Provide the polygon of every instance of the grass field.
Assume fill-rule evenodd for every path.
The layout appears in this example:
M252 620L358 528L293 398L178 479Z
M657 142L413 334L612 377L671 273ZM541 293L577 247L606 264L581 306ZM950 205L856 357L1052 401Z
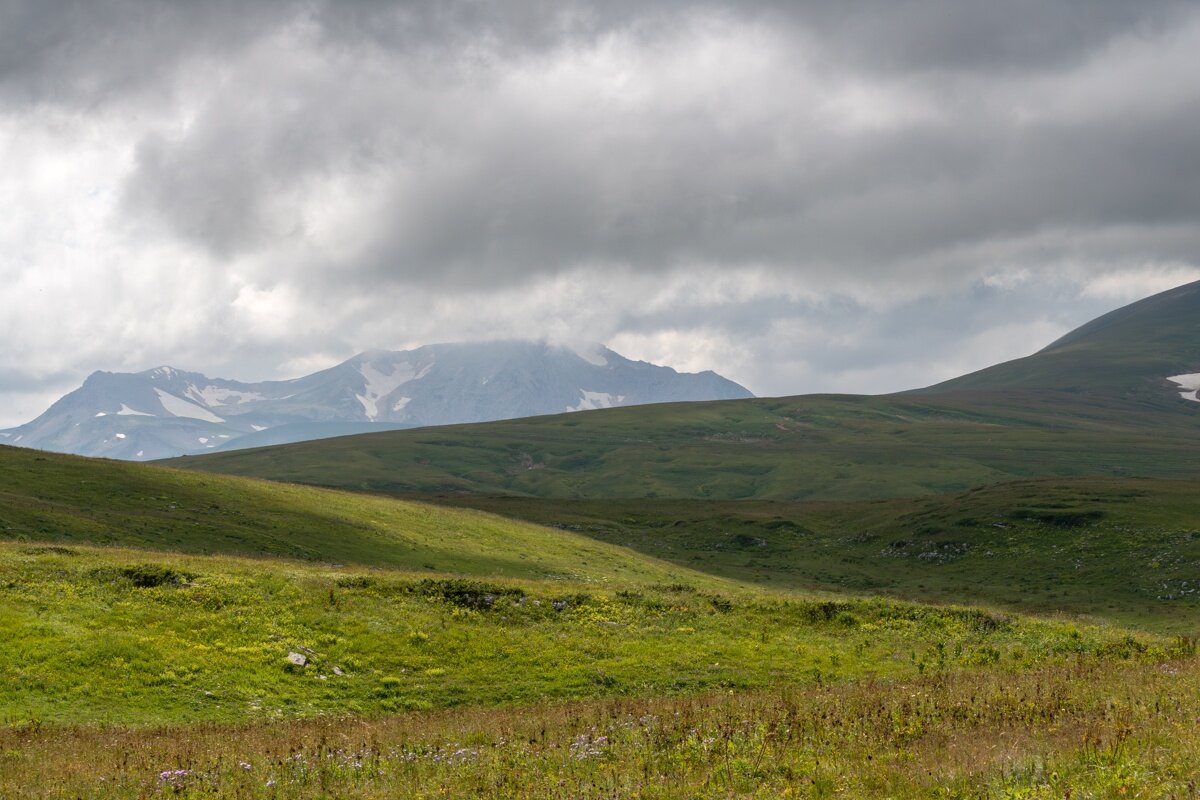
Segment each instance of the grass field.
M1055 800L1062 798L1195 798L1200 780L1200 662L1193 657L1173 661L1078 660L1018 673L987 671L939 674L900 681L876 681L653 699L616 699L507 708L421 712L376 719L321 719L289 723L121 728L25 726L0 729L0 795L9 798L141 798L154 797L341 798L683 798L712 797L993 798Z
M1193 481L1137 479L1042 480L999 484L952 495L860 502L710 501L657 499L565 500L461 494L426 495L420 503L387 498L0 448L0 532L5 538L287 558L487 576L561 579L615 585L686 583L716 589L733 581L775 589L887 595L921 602L982 604L1038 613L1067 612L1188 636L1200 633L1200 485Z
M1072 479L1027 481L992 485L952 495L865 502L706 501L649 499L591 501L453 494L431 498L440 503L466 505L579 532L710 574L780 588L884 594L929 602L970 602L1041 613L1064 611L1190 635L1200 634L1200 482L1145 479Z
M739 690L993 666L1007 671L1104 654L1165 656L1173 646L1171 638L952 607L937 608L875 599L841 599L756 592L740 586L716 592L685 584L626 584L620 588L562 581L484 580L380 570L335 569L290 562L10 543L0 546L0 574L5 596L0 618L0 670L6 689L0 701L0 720L12 724L28 721L146 724L196 720L238 721L349 713L373 715L413 709L608 695L668 695L722 688ZM286 660L291 652L303 655L312 664L299 669Z
M1196 749L1197 671L1194 639L1065 617L1037 618L986 608L934 606L841 593L804 591L670 554L660 559L614 542L665 526L678 509L581 503L557 530L481 512L293 486L0 448L5 489L0 498L0 797L653 797L746 796L1039 797L1188 795ZM1028 488L1016 510L990 494L904 507L913 519L947 518L969 504L982 516L1078 533L1125 513L1117 492L1079 485L1070 504ZM703 537L746 512L745 525L770 525L787 516L716 503L682 526ZM876 518L858 520L881 536L897 511L881 503ZM1109 519L1078 505L1103 494ZM832 526L852 505L832 503L822 519ZM619 512L625 528L597 532ZM1081 513L1084 525L1057 525Z
M615 587L555 580L492 580L259 559L13 542L0 545L0 686L0 797L451 797L776 796L785 789L802 796L925 796L937 785L943 796L1062 796L1063 787L1137 788L1140 793L1187 788L1199 701L1194 640L974 609L784 594L738 587L716 592L682 584Z

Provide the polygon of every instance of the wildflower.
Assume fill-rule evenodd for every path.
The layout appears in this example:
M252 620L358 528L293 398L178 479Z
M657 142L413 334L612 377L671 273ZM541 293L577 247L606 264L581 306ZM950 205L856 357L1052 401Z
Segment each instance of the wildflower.
M190 771L185 769L163 770L158 774L158 785L163 788L170 788L179 791L184 787L187 778L190 774Z

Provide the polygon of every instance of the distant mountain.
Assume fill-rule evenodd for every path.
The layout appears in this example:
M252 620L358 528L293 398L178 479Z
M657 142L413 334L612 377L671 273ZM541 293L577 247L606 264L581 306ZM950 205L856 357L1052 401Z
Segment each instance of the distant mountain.
M692 374L628 359L599 344L581 351L543 343L510 341L429 345L409 351L367 351L329 369L293 380L250 383L220 379L165 366L136 373L93 372L81 387L60 399L38 418L22 426L0 432L0 443L83 455L140 460L420 426L499 420L564 412L664 402L745 398L754 396L743 387L710 371Z
M989 367L915 392L921 394L1031 389L1107 395L1158 403L1177 402L1180 397L1194 401L1200 385L1200 306L1200 281L1166 291L1110 312L1070 332L1033 355Z

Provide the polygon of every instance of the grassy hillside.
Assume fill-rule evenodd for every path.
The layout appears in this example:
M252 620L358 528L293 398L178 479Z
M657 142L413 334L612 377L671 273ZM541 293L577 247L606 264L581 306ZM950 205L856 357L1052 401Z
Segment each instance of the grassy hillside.
M50 454L0 446L0 538L59 543L91 543L199 553L258 555L475 575L566 579L594 582L671 582L679 579L681 571L632 552L564 531L555 531L478 512L268 482L205 475L138 464Z
M1013 391L933 397L846 397L818 396L637 407L473 425L391 432L180 459L168 463L189 469L380 492L466 492L564 498L655 497L714 499L872 499L958 491L982 484L1030 477L1087 475L1189 477L1198 474L1194 454L1200 443L1200 405L1186 403L1170 393L1168 407L1089 395Z
M193 553L244 554L486 576L562 579L612 585L688 584L711 589L741 582L775 589L884 594L925 602L985 604L1041 613L1064 611L1195 636L1200 630L1200 490L1198 482L1139 479L1041 480L994 485L957 494L877 501L813 502L640 499L569 500L456 493L424 496L424 503L129 464L0 448L0 537L44 542L109 544Z
M800 526L765 503L563 504L555 515L575 514L554 530L485 513L326 490L0 448L0 755L0 797L214 797L650 797L826 795L917 797L1050 796L1188 789L1197 671L1194 640L1067 619L1038 619L995 610L762 588L728 579L738 570L663 552L674 564L582 535L620 540L675 526L725 555L728 543L771 550L779 562L804 563L801 551L742 534L760 529L804 539ZM985 531L991 522L1046 525L1078 534L1122 519L1122 501L1173 503L1172 495L1123 495L1111 487L1079 486L1070 497L1007 488L1002 495L880 503L873 518L840 503L822 505L827 550L836 550L853 520L877 537L916 524L937 541L939 523L971 508L977 520L955 524ZM884 548L945 554L951 567L958 549L863 541ZM495 500L547 509L546 500Z
M925 601L981 603L1038 612L1062 610L1192 635L1200 635L1200 482L1141 479L1078 479L1030 481L993 485L953 495L868 502L808 502L657 500L589 501L443 494L437 502L472 506L584 533L707 573L780 588L880 593Z
M1163 403L1172 396L1174 385L1163 380L1168 376L1200 372L1200 282L1194 282L1117 309L1075 330L1035 354L995 366L925 389L920 393L937 393L985 389L1050 389L1077 392L1101 392L1117 396L1136 397L1150 403Z

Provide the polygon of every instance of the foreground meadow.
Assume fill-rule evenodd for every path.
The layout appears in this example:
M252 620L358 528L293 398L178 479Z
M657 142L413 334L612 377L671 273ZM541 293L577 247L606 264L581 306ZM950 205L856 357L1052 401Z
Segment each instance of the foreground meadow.
M1011 611L763 588L728 570L700 570L581 535L472 511L145 467L23 453L0 452L0 712L0 798L782 797L1195 797L1200 668L1187 624L1165 619L1154 633L1066 617L1033 617ZM1155 569L1185 571L1191 551L1183 547ZM1181 521L1163 520L1171 544Z
M588 697L677 695L721 689L750 690L866 679L899 679L937 672L984 669L1013 672L1084 658L1167 658L1179 648L1169 637L957 607L935 607L875 599L833 599L738 588L706 589L687 584L507 580L143 551L0 543L0 680L0 723L168 724L187 721L235 722L349 714L368 715L469 705L496 705Z
M329 718L281 723L140 728L21 725L0 730L0 796L7 798L111 798L184 797L275 798L520 798L881 797L898 798L1191 798L1200 795L1200 664L1194 656L1167 661L1085 657L1016 674L992 670L941 674L903 681L862 681L749 692L712 692L680 698L622 699L416 713L372 719Z
M16 542L0 544L0 720L0 798L287 797L926 797L1192 796L1200 716L1200 672L1193 640L974 609L766 592L730 583L722 587L654 583L482 578L282 561Z

